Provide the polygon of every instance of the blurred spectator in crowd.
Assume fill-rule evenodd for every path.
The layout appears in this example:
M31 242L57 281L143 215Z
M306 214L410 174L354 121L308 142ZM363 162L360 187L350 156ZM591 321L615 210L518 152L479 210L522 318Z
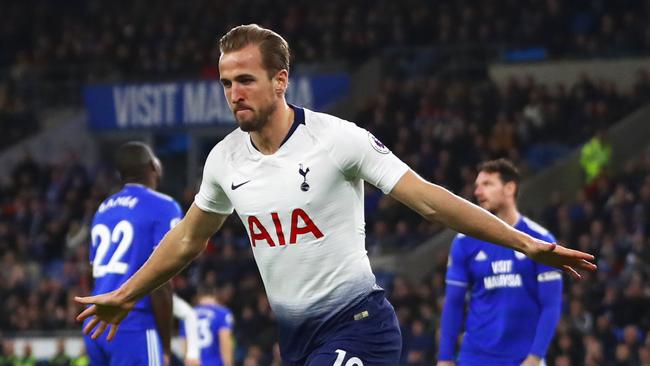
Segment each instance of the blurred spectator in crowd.
M580 151L580 163L586 176L586 181L588 184L593 182L603 171L609 164L611 159L611 147L605 140L602 131L599 131L598 133L584 144Z
M51 366L69 366L71 362L71 358L67 355L65 347L65 340L61 338L57 341L56 348L56 352L54 356L49 361Z
M32 351L32 347L31 342L27 341L24 344L23 350L23 354L20 358L18 365L21 366L34 366L38 363L37 362L36 358L33 356Z
M90 364L90 360L85 348L82 344L82 348L80 354L75 357L71 360L71 362L70 366L89 366Z
M0 366L15 366L19 361L18 355L16 356L14 348L14 342L8 339L2 341L2 354L0 354Z

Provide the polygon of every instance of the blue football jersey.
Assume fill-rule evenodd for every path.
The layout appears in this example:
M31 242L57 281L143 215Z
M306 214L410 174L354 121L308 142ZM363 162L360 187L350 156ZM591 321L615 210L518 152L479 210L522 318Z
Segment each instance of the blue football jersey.
M94 281L93 295L109 292L116 289L136 272L145 262L163 237L181 218L181 210L179 204L170 197L138 184L126 184L122 190L106 199L99 207L92 221L90 259ZM150 297L146 296L136 304L134 310L120 323L120 329L148 329L156 327Z
M535 262L519 252L460 234L452 244L446 277L447 287L451 286L468 288L471 294L465 325L465 333L458 358L459 364L474 365L502 365L519 364L530 352L544 356L551 338L540 336L536 339L543 307L547 304L559 316L561 302L562 278L560 270ZM522 216L514 227L534 237L551 243L555 243L555 238L545 229L531 220ZM554 330L555 324L548 324Z
M198 328L200 355L202 365L210 365L219 366L223 365L219 339L219 331L222 329L228 329L232 330L234 321L232 313L225 307L217 305L199 305L195 307L198 320ZM184 322L180 323L180 332L181 336L185 336L185 331Z

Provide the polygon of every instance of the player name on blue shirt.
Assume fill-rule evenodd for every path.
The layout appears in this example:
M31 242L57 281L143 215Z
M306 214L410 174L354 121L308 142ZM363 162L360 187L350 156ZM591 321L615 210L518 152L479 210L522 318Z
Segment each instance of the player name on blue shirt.
M100 204L98 211L100 213L102 213L109 209L120 206L121 207L129 207L127 208L132 209L137 205L138 201L138 197L126 196L118 196L120 197L110 198Z

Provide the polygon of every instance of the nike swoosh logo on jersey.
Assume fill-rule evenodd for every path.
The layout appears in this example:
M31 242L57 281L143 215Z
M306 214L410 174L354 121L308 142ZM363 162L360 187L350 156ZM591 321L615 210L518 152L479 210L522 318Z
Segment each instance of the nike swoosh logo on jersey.
M249 181L246 181L242 183L236 185L233 183L231 183L231 190L236 190L238 188L251 181L252 180L247 180Z

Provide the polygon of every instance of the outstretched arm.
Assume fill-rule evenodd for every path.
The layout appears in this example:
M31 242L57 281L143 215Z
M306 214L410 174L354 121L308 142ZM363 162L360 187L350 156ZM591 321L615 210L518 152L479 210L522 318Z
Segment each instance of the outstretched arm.
M596 269L595 265L589 262L595 259L592 255L553 244L549 244L516 230L485 210L477 206L439 186L427 182L410 169L400 179L391 192L391 196L408 206L430 221L438 221L457 231L476 238L520 251L538 262L555 267L560 268L575 278L582 278L576 270L580 269L592 271Z
M99 324L92 336L95 340L111 324L108 340L113 338L117 330L118 325L141 298L154 290L170 279L195 258L205 247L209 238L221 227L228 215L218 214L204 211L193 204L182 221L169 231L147 261L133 276L118 289L109 293L87 297L75 297L76 301L82 304L92 305L84 310L77 318L78 322L93 316L84 329L85 334L89 333Z

